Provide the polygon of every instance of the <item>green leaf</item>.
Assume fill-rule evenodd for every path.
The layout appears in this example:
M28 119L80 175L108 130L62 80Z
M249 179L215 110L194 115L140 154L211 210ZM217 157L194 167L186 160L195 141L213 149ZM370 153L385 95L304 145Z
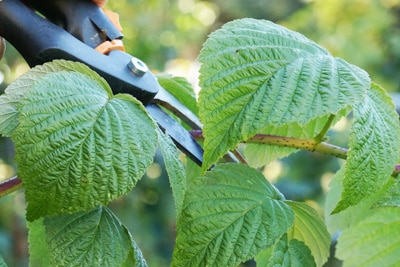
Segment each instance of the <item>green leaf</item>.
M313 257L309 248L301 241L294 239L288 241L287 234L284 234L275 244L274 246L263 252L259 254L256 258L257 266L263 266L267 267L280 266L286 267L299 266L305 266L309 267L316 266Z
M184 194L185 196L186 184L185 169L182 163L179 158L179 153L175 145L169 136L165 134L157 126L158 132L158 143L160 147L163 157L168 175L174 198L177 216L178 218L183 208Z
M204 169L206 169L228 151L236 146L241 141L248 139L268 126L280 126L296 122L302 126L315 118L331 114L336 114L341 110L361 100L370 85L370 79L364 71L338 58L335 58L324 49L300 34L268 21L251 19L242 19L225 24L222 28L213 33L205 43L198 60L202 63L200 74L199 114L204 127L205 144Z
M196 96L194 90L192 86L185 78L181 77L173 77L167 74L158 74L157 77L159 84L164 88L195 114L197 114L198 110Z
M291 261L291 265L289 266L310 266L308 267L316 266L313 257L309 248L303 242L296 239L293 239L289 241L289 245L288 252L290 256Z
M229 163L219 165L201 177L199 177L189 184L186 194L182 214L178 221L177 226L178 235L174 252L173 266L234 266L255 256L261 251L274 244L279 237L286 232L293 223L294 217L290 208L282 200L282 196L268 182L262 174L246 165Z
M367 95L363 101L354 106L354 119L351 130L349 140L349 148L348 157L345 168L345 178L343 182L343 191L339 202L333 212L334 213L344 210L350 206L358 204L363 199L374 195L389 181L394 167L399 156L400 146L400 132L399 119L392 100L380 86L372 84L371 89L367 91Z
M2 256L0 254L0 267L8 267L4 260Z
M257 264L257 266L263 266L268 267L270 260L272 256L273 250L274 252L275 247L278 243L281 244L280 242L282 242L282 238L283 239L288 237L283 237L286 235L283 235L274 245L260 252L254 259ZM284 244L286 243L283 240Z
M133 267L131 266L140 267L147 267L147 264L143 255L141 251L134 241L132 239L132 245L130 251L126 260L121 266L122 267Z
M35 83L21 102L19 125L13 136L17 152L16 159L19 169L19 176L22 180L26 190L27 208L27 220L33 220L42 216L87 210L110 201L130 191L151 163L157 144L157 139L154 122L148 115L141 103L129 95L117 95L111 98L111 92L102 86L89 76L81 73L62 71L45 76Z
M398 179L394 179L393 177L393 180L386 192L382 195L374 205L374 207L399 207L400 209L400 180Z
M126 262L130 253L132 253L132 249L136 250L138 249L132 241L130 234L113 213L105 207L99 207L90 211L58 216L46 217L44 221L46 232L46 239L51 252L52 262L53 266L120 266ZM147 266L141 264L145 260L139 260L135 266ZM134 257L141 256L141 252L138 251Z
M309 248L315 262L317 266L322 266L327 260L329 256L329 252L331 240L331 237L327 230L327 229L323 220L315 210L306 204L297 202L287 201L286 203L291 207L295 215L295 219L294 224L290 231L290 238L303 242L305 246Z
M26 222L29 230L28 240L29 244L29 266L34 267L51 266L51 262L50 251L49 247L46 241L45 228L43 223L44 219L40 218L32 222Z
M366 267L385 266L397 266L400 261L400 238L398 234L400 230L400 209L396 207L385 207L374 210L373 214L358 224L343 231L338 240L337 251L337 257L344 260L344 267L349 266L353 267L360 266Z
M378 193L364 199L357 204L346 209L338 213L331 214L336 206L340 199L343 189L343 184L345 169L343 166L334 176L330 184L330 189L328 192L325 203L325 219L328 230L331 235L355 225L359 222L364 219L371 214L372 208L377 201L382 198L389 189L393 183L395 179L391 179L387 184L382 187Z
M200 166L189 158L187 156L186 158L185 167L185 171L186 183L188 184L195 180L195 179L203 174L203 173Z
M90 68L83 64L75 62L62 60L55 60L55 61L34 67L28 72L22 75L7 87L4 94L0 96L0 135L11 136L18 125L18 119L19 111L18 109L19 103L37 80L48 74L61 71L78 71L81 73L89 75L93 78L106 90L111 94L111 90L106 81L94 72L90 70Z

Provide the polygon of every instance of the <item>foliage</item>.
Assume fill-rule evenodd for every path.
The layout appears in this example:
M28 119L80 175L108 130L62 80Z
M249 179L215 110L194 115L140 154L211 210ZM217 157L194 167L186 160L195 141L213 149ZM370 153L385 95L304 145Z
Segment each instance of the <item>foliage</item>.
M291 29L301 32L326 48L334 55L344 58L357 65L362 67L374 76L374 80L390 91L399 91L399 86L400 76L398 71L399 65L399 53L397 48L399 45L399 1L373 0L316 0L303 8L298 10L292 15L281 23Z
M172 266L234 266L253 258L262 266L322 266L328 258L330 238L326 224L316 211L306 204L287 200L258 170L245 164L246 157L241 157L242 163L222 163L223 156L244 142L264 146L258 152L263 159L272 146L277 155L289 154L301 148L347 158L346 163L336 175L327 204L329 211L326 217L330 230L337 228L343 232L339 239L338 256L350 266L368 264L390 265L398 261L396 250L399 241L397 235L389 234L398 230L398 183L393 180L398 174L400 128L394 106L385 91L371 80L365 71L331 55L327 50L300 34L265 20L244 19L230 22L209 36L199 56L201 62L200 93L198 104L203 130L205 155L202 170L186 170L198 174L186 178L184 167L171 140L159 130L140 102L128 95L112 95L112 90L102 78L81 64L67 61L55 61L33 69L10 85L0 99L0 134L12 137L17 151L18 173L26 189L27 218L29 222L31 261L66 266L83 266L89 263L107 266L147 266L143 255L127 230L105 205L131 190L151 163L157 145L161 146L175 199L177 219L177 237ZM354 117L351 128L348 153L338 153L338 148L324 141L327 133L335 122L352 112ZM361 206L364 212L355 214L346 224L336 224L335 218ZM187 88L187 83L181 79L164 77L163 83L173 88ZM184 104L193 101L193 94L187 92L181 95ZM196 168L190 162L185 168Z

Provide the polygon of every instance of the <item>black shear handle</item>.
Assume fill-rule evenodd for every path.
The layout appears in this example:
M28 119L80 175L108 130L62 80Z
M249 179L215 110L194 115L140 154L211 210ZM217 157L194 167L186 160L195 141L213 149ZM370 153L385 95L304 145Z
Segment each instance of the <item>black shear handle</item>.
M117 39L122 39L123 35L114 25L100 8L90 0L23 0L23 2L34 8L55 24L62 28L87 45L94 48L106 41L109 41Z
M121 51L111 51L108 55L104 55L96 51L91 47L79 40L63 29L57 26L48 20L41 17L19 0L2 0L0 3L0 35L13 45L25 59L31 67L57 59L62 59L76 61L84 63L97 72L108 81L114 93L128 93L133 95L145 104L149 104L159 89L159 85L157 80L151 72L147 72L141 77L134 75L128 67L132 59L130 55Z

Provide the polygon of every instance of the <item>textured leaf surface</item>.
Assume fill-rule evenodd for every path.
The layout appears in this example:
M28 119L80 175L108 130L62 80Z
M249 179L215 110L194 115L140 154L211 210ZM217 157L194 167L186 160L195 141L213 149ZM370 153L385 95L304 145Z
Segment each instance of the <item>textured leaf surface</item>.
M325 219L328 230L332 235L338 232L338 231L342 231L356 224L371 214L372 208L377 201L378 200L384 200L383 196L389 193L394 179L391 180L385 185L380 189L378 193L364 199L357 204L346 209L338 213L331 214L332 212L340 200L343 188L343 183L344 177L345 167L342 167L335 175L332 180L330 184L330 189L328 192L325 203ZM381 201L377 202L381 204Z
M389 180L396 162L399 157L400 145L400 132L399 119L391 99L381 87L373 84L370 91L368 89L366 99L354 106L354 119L351 130L349 140L349 148L348 157L345 168L345 178L343 182L343 190L340 201L332 213L338 212L358 203L363 199L377 193Z
M241 19L226 24L219 30L210 35L201 52L199 59L202 64L200 74L199 114L204 127L205 145L205 170L230 149L234 148L239 141L246 140L269 125L278 126L295 122L303 125L315 118L330 114L337 114L340 110L361 100L370 85L370 80L367 74L358 68L330 55L326 50L299 34L267 21L250 19Z
M389 207L400 207L400 180L398 179L393 179L393 183L391 183L389 187L385 193L379 199L374 205L374 207L380 207L384 206Z
M138 267L147 267L147 263L140 249L134 241L132 239L132 244L131 249L129 253L128 257L125 262L120 266L122 267L133 267L131 266Z
M175 203L177 218L179 216L183 207L183 204L186 187L186 183L185 170L183 165L179 158L179 153L175 145L172 140L169 136L165 134L158 128L158 143L160 147L168 174L171 188L173 193Z
M311 252L313 260L317 266L321 266L327 261L329 254L329 250L331 241L331 237L327 230L324 222L317 212L309 206L303 203L288 201L287 203L292 209L295 215L295 219L294 224L290 233L290 238L303 242L306 247L308 247Z
M385 266L397 266L400 261L400 238L398 234L400 230L400 209L392 207L383 207L371 212L375 212L357 225L343 231L338 240L337 252L337 256L344 261L344 267L349 266L353 267L360 266L366 267Z
M285 267L300 266L304 266L311 267L316 266L313 257L309 248L302 242L298 240L294 239L289 241L286 233L276 242L274 246L260 253L256 258L257 266L273 267L280 266Z
M18 117L19 111L18 109L19 103L23 98L27 91L29 91L33 84L39 79L45 75L56 72L63 71L78 71L81 73L87 74L95 78L98 83L109 92L112 92L105 80L91 70L84 64L62 60L55 60L55 61L34 67L28 72L24 74L7 87L4 94L0 96L0 135L11 136L18 125Z
M111 96L111 92L102 86L89 76L80 73L63 71L44 76L30 89L28 95L21 102L19 126L13 136L17 153L16 160L19 167L19 175L26 189L26 198L28 202L27 215L28 220L33 220L42 216L66 213L90 209L100 204L104 204L130 191L135 184L143 175L147 167L151 164L157 143L157 138L153 121L139 102L131 96L125 95Z
M173 266L235 266L241 262L252 258L264 249L274 244L281 235L286 232L293 223L294 218L291 209L281 200L281 196L275 190L259 172L247 166L238 164L222 164L193 181L188 187L185 198L183 211L177 226L178 233L173 262Z
M194 113L197 114L198 110L196 96L194 90L192 86L185 78L181 77L173 77L166 74L158 75L157 74L157 78L161 86L169 92L188 108Z
M132 248L138 250L137 246L133 248L130 234L113 213L105 207L100 207L87 212L82 212L66 215L46 217L44 221L47 242L51 253L53 266L121 266L126 260ZM139 264L134 266L144 266Z

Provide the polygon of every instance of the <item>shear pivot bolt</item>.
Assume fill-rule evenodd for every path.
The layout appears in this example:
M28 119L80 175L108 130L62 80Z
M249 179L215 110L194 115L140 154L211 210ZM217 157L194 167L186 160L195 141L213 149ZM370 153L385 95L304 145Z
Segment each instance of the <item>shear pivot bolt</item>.
M145 63L139 59L134 57L133 56L128 65L129 68L133 74L139 77L141 77L146 73L147 73L149 69Z

